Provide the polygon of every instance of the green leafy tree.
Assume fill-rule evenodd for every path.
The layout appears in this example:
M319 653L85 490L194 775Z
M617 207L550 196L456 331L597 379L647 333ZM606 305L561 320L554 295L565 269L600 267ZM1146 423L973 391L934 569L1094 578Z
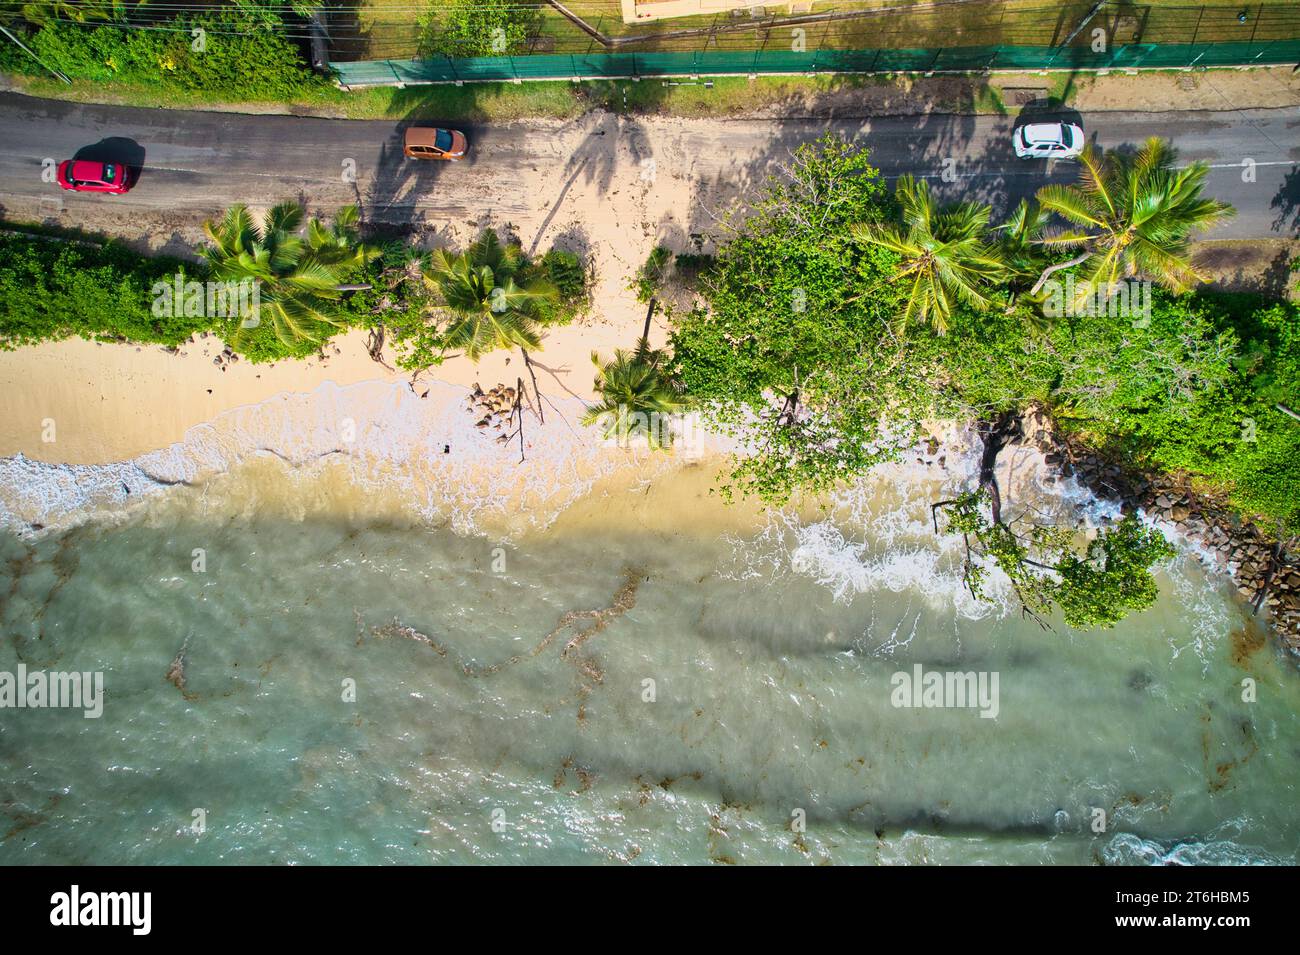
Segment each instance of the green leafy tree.
M908 284L907 298L901 317L904 323L929 322L939 334L945 333L955 304L959 302L981 310L990 304L991 285L1004 276L1005 264L1000 249L985 240L991 211L988 206L965 202L936 209L928 182L905 175L896 184L895 195L900 210L901 224L866 222L856 225L851 233L862 242L877 245L896 253L901 259L894 277Z
M739 435L748 447L719 489L725 498L754 494L766 503L781 504L797 493L818 493L861 474L880 461L894 459L915 440L920 419L932 409L936 377L926 348L909 346L890 333L901 305L890 278L897 259L882 247L857 241L849 230L853 224L881 220L889 213L888 197L865 149L832 133L798 148L753 198L749 217L729 224L731 234L701 283L704 306L682 317L672 335L673 369L710 428Z
M277 340L292 352L315 346L344 323L337 304L343 293L342 280L375 253L361 243L356 230L356 207L344 207L332 228L314 220L308 225L306 238L300 235L305 214L301 205L292 201L275 205L263 216L255 216L243 204L230 207L220 221L203 224L211 244L202 250L214 279L224 281L252 280L258 286L259 308L256 324L242 321L232 337L232 345L238 347L249 329L267 325Z
M1132 515L1101 531L1080 549L1073 528L1033 525L1023 527L987 517L988 492L981 489L935 505L947 515L947 531L962 535L967 549L963 579L974 597L985 600L990 565L1004 572L1026 613L1046 627L1046 619L1058 606L1067 625L1075 628L1112 627L1129 613L1148 608L1159 594L1150 569L1176 552L1158 531L1146 527Z
M1175 152L1167 142L1152 137L1133 155L1112 151L1104 156L1090 143L1079 157L1084 170L1080 182L1070 185L1048 185L1037 192L1042 209L1062 216L1076 227L1042 239L1048 247L1081 248L1078 256L1045 269L1034 288L1035 294L1055 270L1083 264L1080 294L1087 295L1089 289L1107 289L1119 281L1134 276L1143 276L1181 293L1204 280L1191 263L1190 235L1208 228L1234 214L1231 205L1202 196L1208 165L1196 161L1181 169L1174 168Z
M464 252L454 255L442 250L434 251L424 279L438 298L433 310L435 318L446 318L446 324L439 335L442 351L461 350L474 362L488 351L516 346L527 349L540 347L539 313L559 298L558 290L548 280L537 278L518 285L516 279L524 265L522 253L517 244L503 245L493 230L487 230Z
M203 277L193 264L165 256L143 256L116 242L100 243L87 236L77 241L62 241L43 236L0 231L0 350L79 336L87 339L154 343L169 346L180 346L198 332L209 329L212 323L204 317L154 309L156 284L172 285L179 274L182 282Z
M1300 423L1283 409L1300 410L1300 304L1269 302L1258 297L1208 292L1178 297L1158 287L1150 292L1148 313L1126 317L1082 312L1037 331L1026 319L1027 308L981 313L958 312L946 338L910 341L912 347L934 346L936 367L942 372L944 415L977 421L1036 404L1050 413L1057 428L1137 471L1186 472L1229 499L1240 512L1271 528L1279 521L1288 533L1300 532Z

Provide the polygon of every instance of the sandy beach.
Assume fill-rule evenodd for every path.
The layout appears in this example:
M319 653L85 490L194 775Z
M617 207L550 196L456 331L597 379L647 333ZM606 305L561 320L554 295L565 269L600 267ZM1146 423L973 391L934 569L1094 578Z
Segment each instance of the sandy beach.
M326 345L327 358L256 365L246 361L214 365L224 346L217 338L196 339L175 355L157 346L97 343L75 339L0 353L0 387L5 393L7 414L0 418L0 458L21 453L34 460L72 464L97 464L124 461L182 440L188 430L228 411L288 393L305 394L328 382L344 386L366 381L400 382L421 394L437 381L469 388L478 383L486 390L500 383L514 386L518 377L530 378L518 350L488 354L477 364L459 357L414 376L374 362L365 349L366 332L352 330ZM590 351L611 354L616 347L629 347L641 330L638 321L622 323L576 324L549 330L542 350L532 355L538 386L545 399L590 400L594 373ZM662 340L665 332L656 328L651 340ZM385 355L392 365L392 348Z
M735 165L757 157L722 156L698 143L704 124L674 120L661 122L671 155L650 160L642 125L603 113L565 124L532 123L546 128L551 155L546 162L521 167L510 149L484 144L481 157L455 197L437 192L443 211L413 224L413 245L462 248L488 227L519 240L527 253L538 257L554 246L580 254L590 265L592 308L573 324L546 330L542 349L533 356L540 389L548 399L590 399L593 375L590 352L632 347L642 328L646 310L627 285L657 243L680 251L698 244L691 237L715 222L708 210L730 206L755 169L738 178ZM326 382L398 381L412 378L374 362L366 352L364 330L337 337L325 346L325 358L256 366L241 360L224 368L214 363L224 344L214 337L193 340L174 355L157 346L69 340L0 353L0 379L8 413L0 423L0 457L21 453L34 460L75 464L120 462L181 440L189 429L228 411L285 393L307 393ZM206 200L165 215L101 203L86 211L85 227L98 227L143 250L187 255L205 241L201 223L216 212ZM421 373L413 387L422 393L430 380L487 388L529 377L518 350L488 354L476 365L461 357ZM324 184L310 211L327 214L355 198L352 185ZM376 186L363 182L363 211L383 202L407 201L427 186L406 182L403 197L373 195ZM249 207L261 211L285 196L269 192L249 196ZM650 333L656 345L667 338L662 313ZM514 202L522 178L528 201ZM44 440L53 421L54 441ZM395 365L391 346L384 357Z

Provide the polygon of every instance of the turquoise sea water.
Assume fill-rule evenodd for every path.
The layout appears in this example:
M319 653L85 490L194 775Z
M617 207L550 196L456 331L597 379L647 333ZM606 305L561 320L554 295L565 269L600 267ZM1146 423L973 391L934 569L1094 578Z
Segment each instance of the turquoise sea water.
M882 502L799 520L705 521L698 475L676 474L645 488L596 494L548 529L505 542L341 507L322 492L294 513L258 506L258 489L278 477L263 464L257 476L202 491L181 489L117 522L99 521L33 540L0 536L0 668L103 670L107 697L100 720L73 710L0 710L0 863L881 862L1295 862L1300 841L1300 684L1294 664L1258 638L1223 587L1183 557L1163 572L1159 606L1105 633L1047 632L1011 613L961 614L947 555L920 538L908 546L872 534L898 516ZM998 718L967 708L902 709L891 705L891 675L915 667L999 674ZM1242 702L1244 678L1257 684L1258 701ZM850 558L853 574L829 573Z

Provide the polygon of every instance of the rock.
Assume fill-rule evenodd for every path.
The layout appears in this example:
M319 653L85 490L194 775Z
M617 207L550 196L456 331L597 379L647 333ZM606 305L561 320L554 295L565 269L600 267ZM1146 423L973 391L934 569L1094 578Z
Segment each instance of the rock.
M1170 512L1172 519L1176 522L1181 522L1186 520L1190 513L1189 508L1181 503L1172 507Z

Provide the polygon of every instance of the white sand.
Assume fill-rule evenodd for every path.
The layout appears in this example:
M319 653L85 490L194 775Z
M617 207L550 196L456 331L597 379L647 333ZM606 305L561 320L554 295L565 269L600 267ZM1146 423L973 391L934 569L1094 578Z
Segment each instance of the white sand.
M175 356L156 346L100 344L77 339L0 353L0 384L6 412L0 419L0 457L20 452L35 460L76 464L124 461L181 440L189 429L234 408L259 403L282 393L309 393L327 381L343 386L370 380L408 382L413 376L377 365L365 351L366 333L357 331L339 337L328 348L328 360L282 361L268 366L239 361L222 368L212 362L223 346L215 337L195 341ZM551 330L533 357L540 390L547 397L590 400L594 371L589 355L593 348L607 354L632 342L641 329L634 321L629 327L572 325ZM530 378L518 349L486 355L477 365L459 357L419 375L412 386L418 395L437 380L469 387L478 381L485 390L499 383L514 385L518 377Z

